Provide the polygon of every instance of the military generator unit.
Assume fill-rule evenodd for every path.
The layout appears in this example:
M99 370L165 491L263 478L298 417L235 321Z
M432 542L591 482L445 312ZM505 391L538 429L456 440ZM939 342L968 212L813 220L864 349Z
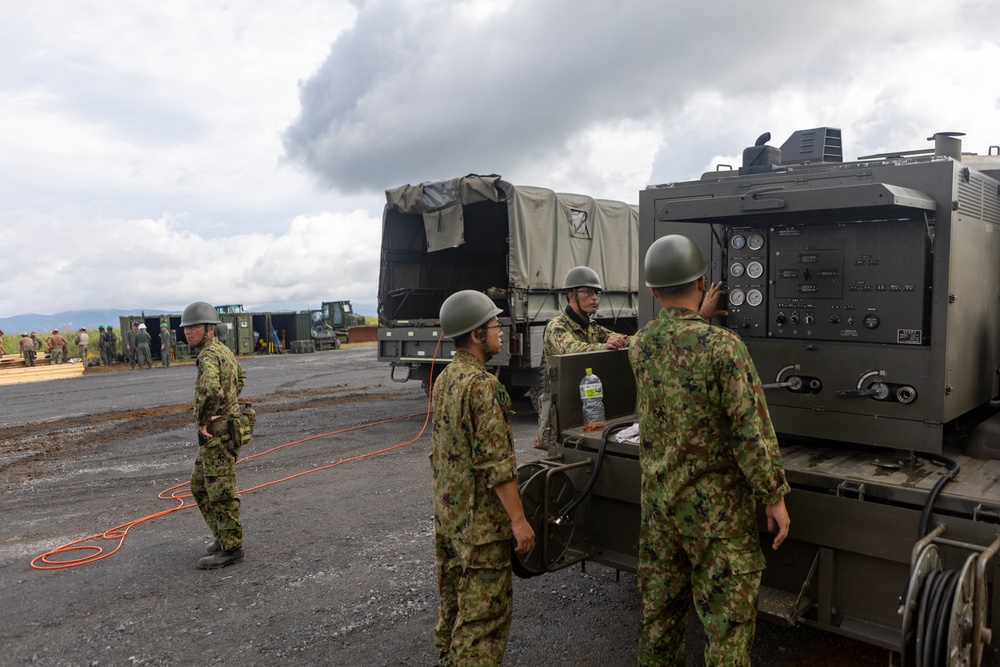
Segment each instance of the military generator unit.
M442 302L455 291L470 289L486 293L503 312L499 316L504 335L504 350L489 363L514 396L541 390L544 370L543 334L546 323L562 310L559 299L566 273L576 265L586 265L596 270L603 281L604 293L595 320L625 334L636 331L637 306L638 208L620 202L594 199L583 195L558 194L543 188L510 185L498 176L472 176L405 186L386 191L378 297L378 360L389 363L391 379L401 383L415 378L428 387L432 366L439 372L456 351L450 340L442 341L438 315Z
M932 148L843 160L839 129L821 128L797 132L779 148L769 146L767 134L744 152L743 166L704 174L702 180L651 186L640 192L639 259L657 237L680 233L696 241L709 264L709 280L726 282L729 315L718 322L742 337L761 376L792 492L785 500L793 523L789 537L779 550L764 549L768 562L760 598L760 613L791 624L808 625L900 652L903 665L996 665L998 642L989 641L1000 616L997 551L1000 545L1000 318L1000 150L993 145L986 155L963 153L958 133L935 134ZM554 358L553 402L560 435L553 456L519 468L523 501L539 537L537 548L516 563L521 575L537 575L587 559L626 571L636 571L640 512L639 445L617 434L635 422L635 386L625 352L598 352ZM603 379L608 426L602 434L583 430L578 385L586 367ZM658 305L644 289L638 303L640 326L655 317Z

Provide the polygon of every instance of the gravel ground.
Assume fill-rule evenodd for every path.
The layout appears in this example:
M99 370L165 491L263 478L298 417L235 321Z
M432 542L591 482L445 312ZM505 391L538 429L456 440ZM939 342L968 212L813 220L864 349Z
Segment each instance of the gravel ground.
M0 388L0 465L4 482L0 496L4 520L0 540L0 664L64 666L147 665L435 665L432 630L436 615L428 430L422 431L427 399L416 383L393 384L370 346L314 354L243 359L249 378L244 395L258 408L257 432L242 456L259 454L288 443L310 439L242 462L238 469L241 490L321 467L328 468L245 493L243 500L246 561L214 572L194 569L210 537L196 508L183 508L131 525L117 552L118 540L92 539L106 557L76 567L44 571L31 568L33 559L60 546L180 506L181 501L158 499L160 492L187 482L196 447L189 406L195 371L189 363L148 371L109 372L90 368L83 377ZM634 664L640 605L634 576L591 564L515 583L515 615L504 665L595 665L614 667ZM761 622L753 655L755 665L885 665L886 652L803 628L781 628ZM528 402L519 400L514 424L519 462L534 460L534 414ZM689 663L700 664L701 635L695 622L689 633ZM52 555L59 562L91 555L92 550Z

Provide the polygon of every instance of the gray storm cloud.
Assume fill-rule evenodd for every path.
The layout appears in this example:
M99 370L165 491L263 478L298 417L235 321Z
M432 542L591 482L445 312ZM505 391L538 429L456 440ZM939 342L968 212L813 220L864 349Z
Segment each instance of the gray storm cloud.
M757 87L762 79L804 68L809 58L775 58L765 78L739 59L740 53L767 51L810 10L801 8L795 21L778 13L754 32L741 28L775 3L734 3L728 11L660 1L611 3L575 1L513 2L503 12L478 22L455 10L455 3L374 2L365 4L352 28L334 42L328 57L315 74L300 85L301 113L283 134L286 156L314 173L323 185L347 192L383 189L403 182L442 178L477 170L506 171L565 151L575 135L590 123L668 117L694 90L721 85L736 93Z
M573 138L592 125L629 120L662 124L665 138L651 176L654 180L666 161L688 161L680 171L698 171L711 153L708 144L723 145L734 155L763 131L775 129L778 142L794 128L744 127L742 122L779 90L812 90L820 100L847 86L858 68L879 58L881 51L921 39L930 23L947 31L963 11L988 13L991 3L967 1L943 12L932 3L910 2L905 13L893 2L843 2L833 12L828 4L776 1L749 3L693 3L658 0L512 2L487 18L471 19L461 3L385 1L364 3L353 27L336 39L324 64L300 86L301 113L283 134L286 158L307 168L321 185L344 192L378 191L395 185L474 172L510 173L573 151ZM689 109L686 122L674 116L699 96L716 91L730 101L700 128L697 111ZM667 144L706 148L697 157L678 156ZM806 116L822 118L821 104Z

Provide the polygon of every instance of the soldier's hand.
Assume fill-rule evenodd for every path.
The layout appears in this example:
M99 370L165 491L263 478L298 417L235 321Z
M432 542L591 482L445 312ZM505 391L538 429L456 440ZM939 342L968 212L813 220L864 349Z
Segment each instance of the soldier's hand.
M533 529L524 517L513 522L512 526L516 543L515 552L523 554L528 552L533 548L535 541L535 534Z
M728 311L719 309L719 302L721 298L725 293L723 289L723 283L719 281L710 286L703 299L702 304L699 310L700 315L706 319L710 319L715 317L728 315Z
M605 344L606 349L612 350L623 349L626 345L626 338L621 335L617 334L612 336L611 336Z
M765 513L767 518L768 528L770 532L778 531L771 547L776 550L786 538L788 535L790 524L790 519L785 506L784 497L777 502L765 506Z

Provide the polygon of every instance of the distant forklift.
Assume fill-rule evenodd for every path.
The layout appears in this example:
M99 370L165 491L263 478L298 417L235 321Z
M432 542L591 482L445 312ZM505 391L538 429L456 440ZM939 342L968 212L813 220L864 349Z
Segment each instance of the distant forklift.
M310 315L312 335L315 342L316 350L339 349L340 345L348 342L348 331L350 327L365 325L364 316L354 313L349 299L344 301L322 302L320 310L311 311Z

